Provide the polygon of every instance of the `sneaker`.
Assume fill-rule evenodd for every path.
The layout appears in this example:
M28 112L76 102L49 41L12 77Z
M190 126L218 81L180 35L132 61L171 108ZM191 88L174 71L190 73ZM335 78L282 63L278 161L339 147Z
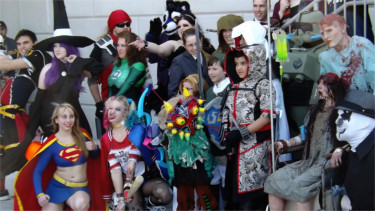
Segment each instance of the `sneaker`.
M9 193L7 189L3 190L1 190L0 193L0 201L2 201L9 200L10 196L9 198Z

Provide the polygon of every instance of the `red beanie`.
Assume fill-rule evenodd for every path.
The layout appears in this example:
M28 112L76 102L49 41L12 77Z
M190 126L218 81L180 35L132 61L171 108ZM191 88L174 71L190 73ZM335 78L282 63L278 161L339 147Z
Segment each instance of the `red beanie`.
M111 30L113 30L116 24L121 23L127 21L131 23L132 21L128 14L124 11L122 10L114 10L110 15L107 22L108 24L108 28Z

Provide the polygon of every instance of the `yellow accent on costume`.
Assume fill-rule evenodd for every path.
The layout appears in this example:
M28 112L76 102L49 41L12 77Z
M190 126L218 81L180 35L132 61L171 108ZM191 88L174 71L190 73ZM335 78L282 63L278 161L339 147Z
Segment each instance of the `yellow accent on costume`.
M21 107L18 105L3 105L5 106L1 106L0 109L0 114L2 115L10 118L13 119L15 118L15 115L10 113L6 112L7 109L17 109ZM19 109L22 111L24 111L24 109Z
M167 112L168 114L171 110L172 112L172 110L174 107L169 103L165 101L164 100L164 105Z
M191 96L190 92L188 91L186 87L184 87L183 90L183 94L185 98L187 98Z
M63 184L68 187L84 187L88 185L88 181L82 182L71 182L64 179L59 176L55 173L53 176L54 179L60 183Z

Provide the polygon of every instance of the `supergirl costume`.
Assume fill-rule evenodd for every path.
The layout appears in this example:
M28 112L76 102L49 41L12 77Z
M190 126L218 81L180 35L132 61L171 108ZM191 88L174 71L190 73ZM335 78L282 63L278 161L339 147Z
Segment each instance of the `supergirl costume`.
M76 144L66 145L61 144L55 136L55 134L53 134L44 142L41 148L37 153L21 170L17 176L15 182L15 195L14 206L15 210L39 210L40 208L37 199L37 197L43 194L43 189L50 197L49 203L63 203L72 195L78 191L84 191L90 195L91 203L90 210L105 210L106 206L103 200L100 199L100 188L98 179L94 170L96 171L99 164L99 159L93 159L99 156L99 148L94 151L89 151L89 157L86 159L80 149L77 149ZM56 166L63 167L67 167L79 165L86 163L87 161L87 173L88 181L76 182L70 182L59 177L55 172ZM82 131L86 141L92 141L87 132L82 129Z
M0 158L1 164L1 175L7 175L18 170L26 163L26 159L23 156L26 150L28 143L23 147L19 147L20 143L23 141L29 121L29 116L26 114L25 109L28 100L38 83L39 75L42 67L51 61L51 56L45 52L37 50L29 50L24 57L18 53L11 58L14 59L21 58L29 65L29 69L19 69L12 72L13 76L8 80L6 82L0 93L1 100L0 109L0 134L2 137L0 140L0 150L3 154Z
M237 122L239 127L246 127L261 117L268 118L273 118L270 112L271 102L274 106L275 98L275 94L274 89L271 97L269 89L273 87L270 82L265 78L266 68L266 51L264 46L260 44L247 46L243 49L232 49L227 52L225 59L225 70L231 81L232 86L227 88L227 95L222 113L222 123L221 134L225 134L236 128L232 118ZM235 148L235 153L227 158L227 164L226 179L225 184L228 201L235 204L249 202L253 199L260 197L265 197L263 190L265 181L269 174L271 169L270 156L268 152L268 145L269 145L271 125L268 124L257 132L249 134L246 139L239 140ZM249 64L247 76L241 79L236 72L234 58L236 52L243 54Z

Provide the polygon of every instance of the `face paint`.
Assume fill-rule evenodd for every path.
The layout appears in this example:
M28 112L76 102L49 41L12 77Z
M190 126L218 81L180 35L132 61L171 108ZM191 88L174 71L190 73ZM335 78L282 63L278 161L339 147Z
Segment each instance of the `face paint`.
M351 146L351 151L355 152L357 147L370 133L375 127L375 119L350 111L338 110L338 117L336 121L337 132L336 133L337 139L340 141L344 141L348 142Z
M112 101L108 107L108 116L109 122L113 124L115 123L119 123L123 121L124 121L126 115L124 113L128 111L124 108L124 105L120 102L116 100Z
M337 130L336 135L339 141L345 141L344 137L345 138L347 133L345 133L348 127L349 121L350 123L350 118L353 112L340 110L339 109L338 114L339 115L336 121Z

